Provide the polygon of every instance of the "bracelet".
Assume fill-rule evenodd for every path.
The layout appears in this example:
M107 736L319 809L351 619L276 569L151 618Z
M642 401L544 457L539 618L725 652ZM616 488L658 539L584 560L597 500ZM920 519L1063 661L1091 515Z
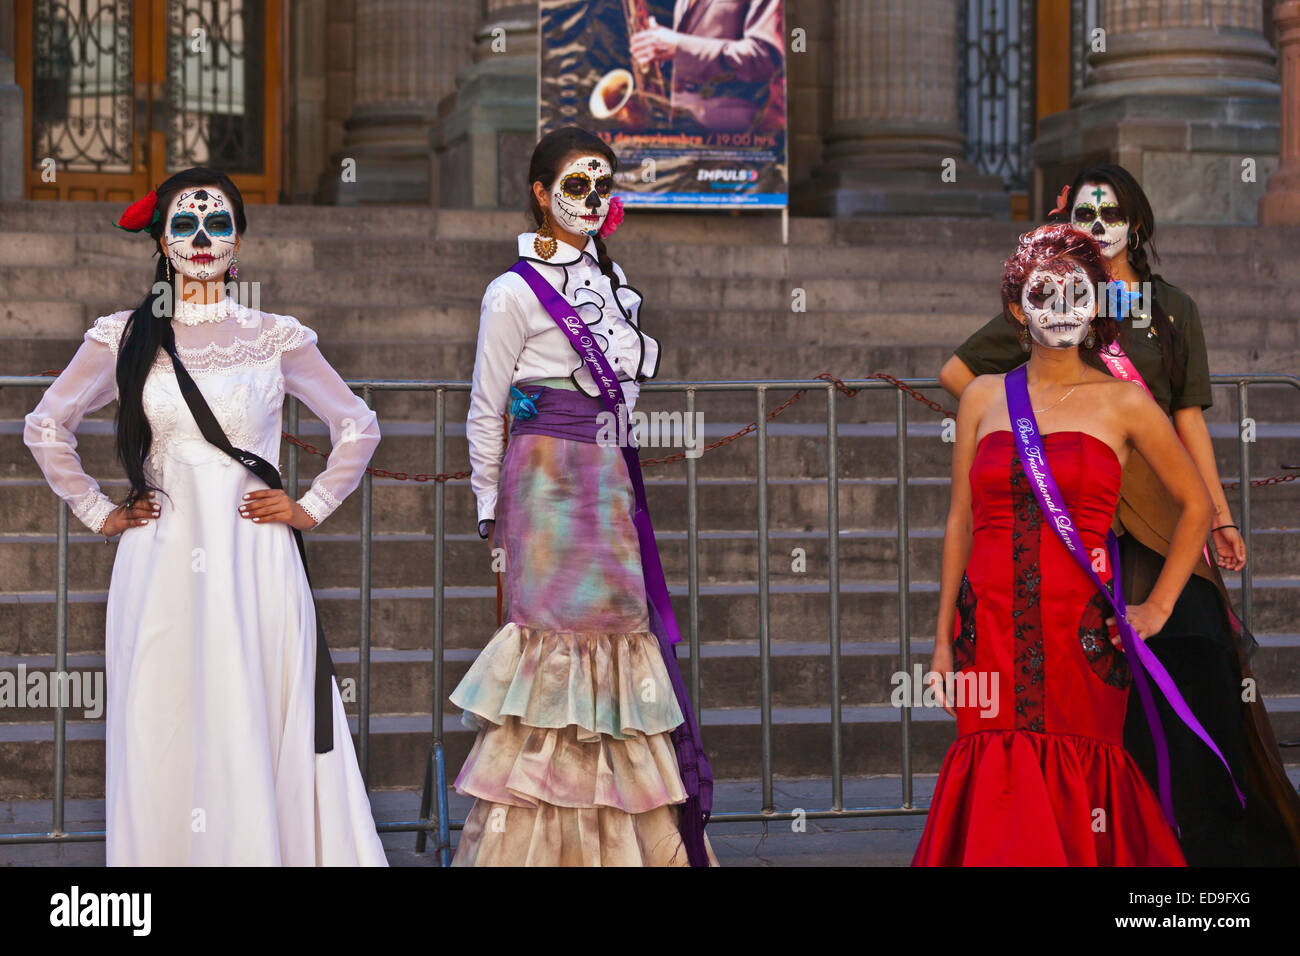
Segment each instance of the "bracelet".
M1220 526L1211 528L1211 533L1221 530L1225 528L1232 528L1240 530L1236 524L1225 524Z

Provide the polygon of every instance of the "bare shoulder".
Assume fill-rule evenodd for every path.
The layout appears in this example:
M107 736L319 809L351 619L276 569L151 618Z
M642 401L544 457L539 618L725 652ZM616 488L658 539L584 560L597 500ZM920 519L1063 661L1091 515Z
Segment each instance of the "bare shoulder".
M969 410L971 414L980 415L1001 395L1005 393L1005 374L987 374L977 376L968 384L961 394L960 407Z

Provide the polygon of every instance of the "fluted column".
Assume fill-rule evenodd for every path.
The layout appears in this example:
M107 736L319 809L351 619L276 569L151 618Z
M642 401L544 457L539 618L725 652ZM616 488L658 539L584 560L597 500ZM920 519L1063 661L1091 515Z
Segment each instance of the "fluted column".
M1274 20L1277 32L1281 75L1281 136L1279 169L1268 179L1266 195L1259 202L1259 222L1263 225L1300 225L1300 0L1286 0L1275 7Z
M524 208L528 159L536 139L538 47L537 43L538 13L536 0L482 0L474 4L466 0L465 7L479 12L463 35L473 38L472 63L457 76L454 95L445 100L429 139L435 154L440 186L437 204L446 208Z
M1106 34L1106 51L1093 57L1090 81L1077 100L1082 103L1132 94L1194 96L1275 96L1279 93L1274 51L1263 36L1262 6L1259 0L1102 0L1101 16Z
M1062 184L1069 182L1083 165L1098 162L1121 163L1141 181L1159 221L1195 223L1254 222L1265 182L1277 161L1279 89L1273 49L1263 34L1262 4L1255 0L1102 0L1098 11L1106 48L1089 56L1090 73L1068 110L1042 118L1031 154L1037 167L1036 214L1043 214ZM1245 159L1254 176L1243 174Z
M25 192L25 173L28 163L24 154L25 132L24 101L21 88L16 84L14 57L15 29L13 4L0 4L0 200L21 199Z
M1007 217L1009 205L1000 180L984 175L965 161L965 143L958 114L957 0L836 0L831 123L823 151L823 164L794 202L798 211L838 215L971 215ZM956 180L946 182L942 175L948 159Z
M352 114L345 124L346 132L340 158L356 160L356 182L339 182L337 197L340 203L406 202L429 203L433 198L429 133L436 119L438 102L455 88L456 73L470 60L469 32L476 15L473 5L462 0L355 0L354 43L355 76Z

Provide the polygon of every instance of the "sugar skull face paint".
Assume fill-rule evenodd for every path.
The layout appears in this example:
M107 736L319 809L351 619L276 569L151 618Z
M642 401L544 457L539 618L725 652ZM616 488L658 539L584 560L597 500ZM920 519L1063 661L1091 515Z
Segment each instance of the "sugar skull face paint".
M231 264L238 237L235 228L231 202L220 189L210 187L181 191L174 199L168 212L163 238L168 257L175 271L193 279L208 280L222 277Z
M1084 341L1096 310L1096 292L1083 269L1073 263L1066 271L1035 270L1024 285L1021 296L1021 304L1030 334L1035 341L1047 348L1062 349L1076 347Z
M1120 208L1113 188L1107 183L1086 182L1079 188L1071 215L1071 223L1075 228L1088 233L1100 243L1103 252L1109 259L1126 251L1129 237L1130 225Z
M567 231L580 234L597 235L609 211L609 202L613 181L613 173L610 163L603 157L594 154L580 157L561 170L551 189L551 210L557 222Z

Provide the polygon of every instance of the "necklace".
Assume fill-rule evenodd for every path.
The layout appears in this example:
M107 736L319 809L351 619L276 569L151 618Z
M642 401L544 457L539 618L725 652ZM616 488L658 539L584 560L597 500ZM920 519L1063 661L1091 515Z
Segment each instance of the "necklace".
M1058 399L1045 407L1032 409L1035 414L1047 411L1059 404L1068 398L1083 382L1081 381L1073 386Z

